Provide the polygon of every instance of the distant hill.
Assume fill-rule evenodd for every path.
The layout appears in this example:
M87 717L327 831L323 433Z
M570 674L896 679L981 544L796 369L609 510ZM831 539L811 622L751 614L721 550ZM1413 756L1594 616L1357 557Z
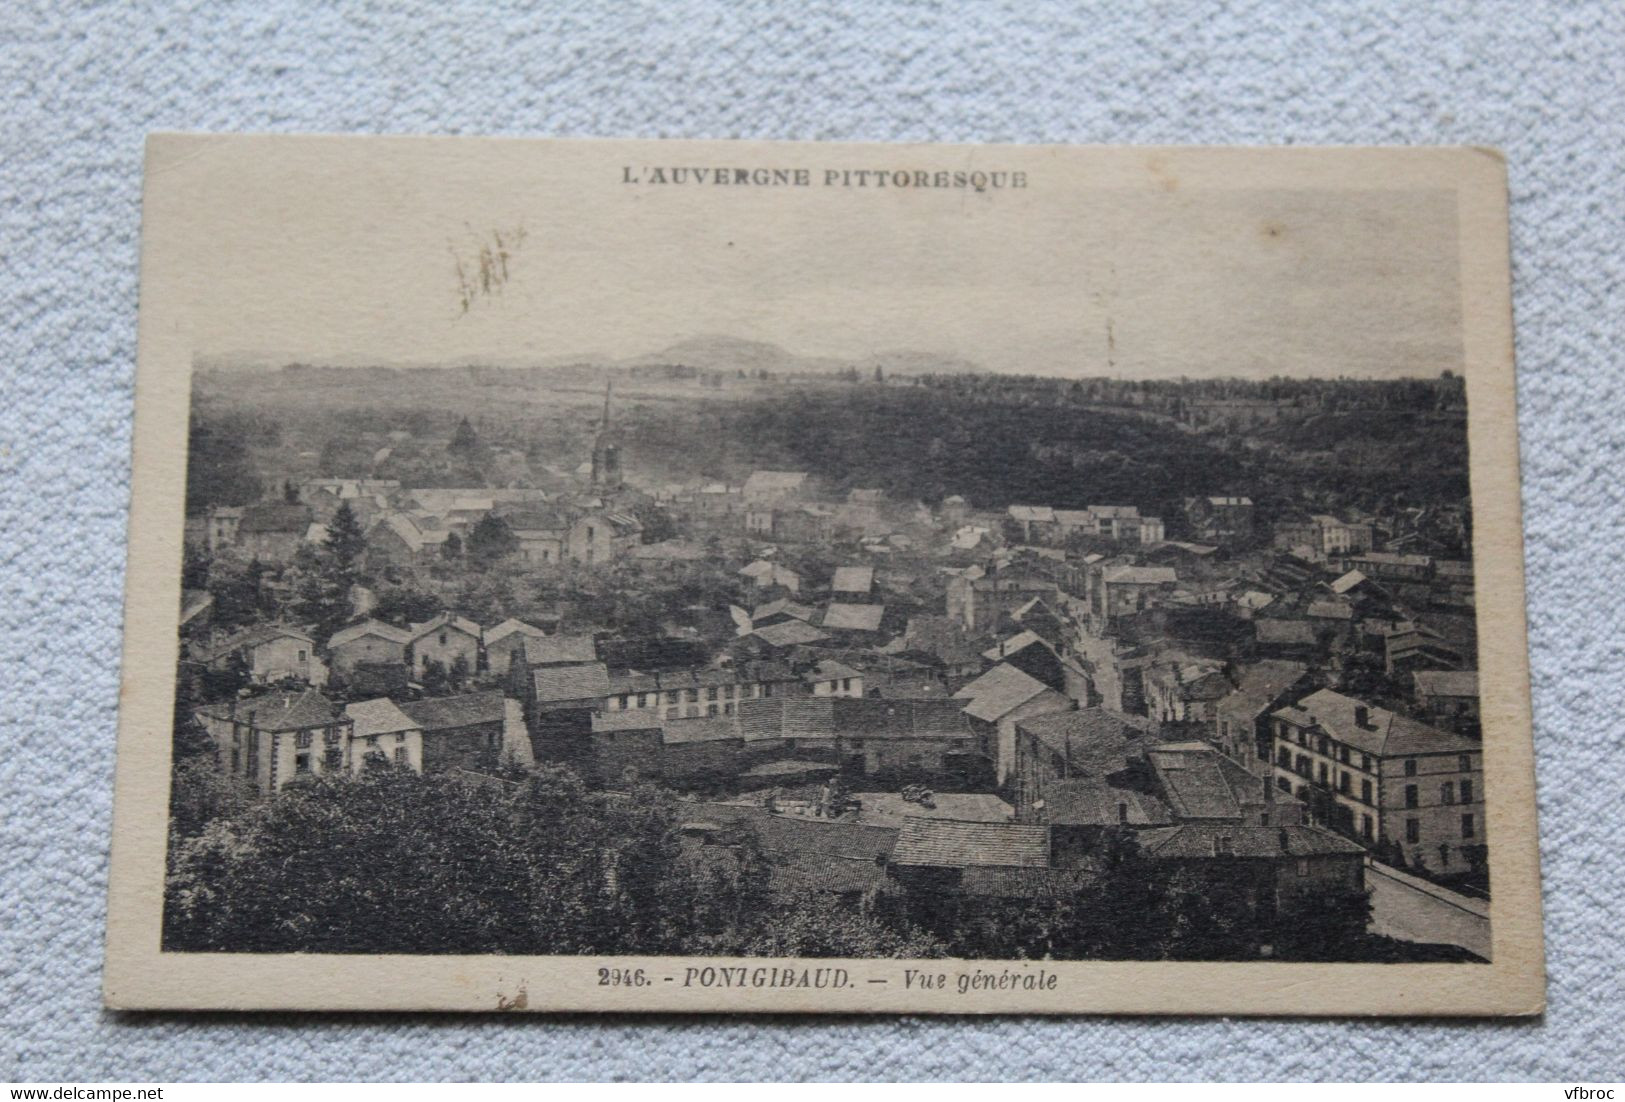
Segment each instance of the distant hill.
M981 365L955 356L910 350L893 350L855 359L797 354L773 343L713 334L691 337L654 352L619 359L599 354L559 355L522 360L496 360L473 357L461 357L436 363L414 362L386 366L354 357L302 362L268 354L236 353L199 358L197 365L202 372L275 371L298 374L308 381L324 378L327 373L367 370L377 379L392 371L447 370L470 372L476 377L492 373L520 371L542 374L555 371L681 366L707 372L785 375L828 374L854 369L869 377L877 365L888 375L983 373Z

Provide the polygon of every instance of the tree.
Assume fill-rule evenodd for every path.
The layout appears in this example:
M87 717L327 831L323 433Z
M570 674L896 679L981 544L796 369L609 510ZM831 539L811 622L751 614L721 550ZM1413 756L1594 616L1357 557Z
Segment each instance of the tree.
M244 442L253 428L242 417L232 416L210 421L194 415L189 424L186 512L192 516L208 512L213 506L238 506L250 504L260 497L262 487L253 470Z
M365 533L351 505L347 501L340 504L327 525L327 534L323 547L330 561L330 565L335 581L342 581L346 588L355 582L361 560L366 550Z
M488 565L518 550L518 540L507 523L502 517L492 514L485 514L475 525L470 533L467 546L469 554L477 563Z

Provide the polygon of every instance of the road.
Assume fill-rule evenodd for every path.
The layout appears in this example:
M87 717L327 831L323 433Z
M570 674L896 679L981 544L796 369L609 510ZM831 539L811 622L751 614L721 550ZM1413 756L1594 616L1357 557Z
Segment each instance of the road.
M1409 941L1452 944L1466 949L1486 959L1491 957L1489 903L1462 895L1377 862L1367 860L1366 883L1371 888L1373 909L1371 932Z

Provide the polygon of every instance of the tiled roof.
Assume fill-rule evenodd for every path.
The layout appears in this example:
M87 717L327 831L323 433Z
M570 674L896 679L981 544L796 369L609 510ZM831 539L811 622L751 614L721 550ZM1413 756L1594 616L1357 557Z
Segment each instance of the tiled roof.
M891 860L895 865L961 868L980 866L1019 867L1047 867L1049 863L1049 832L1046 826L1028 824L969 822L912 817L905 820L892 851Z
M832 590L836 592L855 593L867 593L872 589L874 578L874 568L869 566L842 566L835 570L832 582Z
M1479 692L1477 670L1449 670L1445 671L1419 671L1412 675L1418 694L1459 697L1477 697Z
M504 722L506 708L504 695L499 690L437 698L431 698L403 703L400 709L426 732L430 732L495 722Z
M1051 691L1041 682L1013 666L1002 662L966 685L954 694L954 699L970 701L963 707L966 713L982 720L993 722L1043 693Z
M355 640L371 636L378 637L403 646L412 640L411 633L394 625L373 618L337 631L328 640L329 651Z
M1168 805L1157 796L1133 789L1116 787L1097 777L1073 777L1046 784L1043 795L1044 805L1041 813L1044 822L1054 825L1089 826L1115 826L1121 823L1137 827L1167 825L1174 821Z
M751 615L753 621L760 621L782 615L797 620L810 623L817 617L817 609L794 601L788 598L779 598L755 608Z
M1264 660L1241 669L1236 689L1220 703L1220 708L1225 714L1253 717L1305 675L1308 668L1300 663L1281 660Z
M534 665L579 664L589 664L597 661L596 643L591 635L553 635L540 638L526 638L524 645L524 652L527 661Z
M411 639L415 641L444 628L448 628L462 632L478 640L481 634L481 627L473 621L451 613L441 613L428 621L411 624Z
M1130 759L1138 757L1147 749L1157 744L1146 719L1115 712L1099 707L1061 710L1020 720L1017 724L1017 733L1025 733L1062 757L1070 773L1102 777L1123 769Z
M664 725L659 712L654 709L630 709L610 712L594 712L591 717L591 729L594 733L635 730L661 730Z
M990 661L996 661L1017 653L1033 644L1042 644L1046 642L1031 630L1024 630L981 652L981 657Z
M685 744L720 741L743 738L733 716L707 716L688 718L668 719L663 722L663 742L667 744Z
M885 611L882 605L831 603L827 608L822 620L822 628L833 630L878 631Z
M1366 576L1358 570L1351 570L1341 576L1331 583L1330 587L1334 593L1341 595L1348 592L1367 580Z
M509 636L518 633L528 639L541 639L547 636L542 629L514 618L510 618L484 631L484 640L488 646L500 642Z
M596 663L539 668L531 671L537 702L554 702L606 697L610 690L607 670L603 663Z
M1482 750L1480 742L1447 732L1382 708L1367 705L1329 689L1322 689L1306 697L1296 705L1276 710L1274 716L1302 726L1316 723L1333 738L1363 752L1381 756L1398 756L1433 753L1468 753ZM1367 723L1362 727L1355 722L1357 707L1367 707Z
M763 493L784 493L796 490L804 483L808 476L806 472L798 472L759 470L754 472L746 479L741 491L747 495Z
M829 638L824 632L808 624L795 620L789 620L754 629L752 633L771 646L784 647L815 642Z
M1171 584L1177 582L1177 573L1174 568L1148 566L1120 565L1104 569L1101 579L1108 584Z
M1045 506L1010 505L1007 512L1011 518L1019 522L1036 522L1047 523L1052 522L1056 519L1053 507Z
M345 708L345 714L354 721L353 735L357 738L416 729L420 726L388 697L350 703Z
M332 703L316 689L300 691L275 690L250 699L212 705L199 709L200 713L219 718L232 718L256 729L266 731L286 731L331 725L342 716Z
M262 533L303 534L311 521L311 509L306 505L277 502L249 506L244 509L238 531L243 534Z
M862 676L860 672L840 662L826 659L818 662L806 675L806 680L811 681L837 680Z
M1014 809L997 795L987 793L935 793L932 797L933 807L928 808L916 801L907 800L898 792L858 792L851 795L859 804L858 821L869 825L900 827L907 818L945 819L972 822L1003 823L1013 821Z
M1299 825L1272 827L1249 823L1187 823L1142 831L1138 836L1142 849L1151 857L1161 859L1231 857L1248 858L1291 858L1336 855L1357 856L1366 852L1360 845L1339 835L1315 826Z
M313 640L302 631L282 625L262 625L244 629L220 640L205 648L202 653L202 661L210 662L236 652L254 648L281 638L288 637L313 646Z
M1330 600L1312 601L1307 607L1306 614L1312 618L1348 620L1353 619L1353 609L1348 605L1340 601Z

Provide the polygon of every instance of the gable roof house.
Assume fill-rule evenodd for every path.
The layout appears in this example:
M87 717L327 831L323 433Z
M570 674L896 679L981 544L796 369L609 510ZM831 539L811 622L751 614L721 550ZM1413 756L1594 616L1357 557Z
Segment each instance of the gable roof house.
M541 628L515 618L509 618L482 631L485 657L485 668L502 674L510 668L515 652L525 648L533 641L540 641L548 638L547 633Z
M1281 660L1264 660L1239 669L1234 690L1219 701L1215 709L1212 738L1216 746L1232 760L1244 765L1257 775L1269 777L1271 773L1268 715L1287 703L1294 694L1306 691L1310 682L1308 667L1301 663Z
M423 678L431 662L437 662L448 674L461 662L461 668L470 676L478 669L482 629L477 623L449 612L440 614L427 621L411 625L407 654L414 678Z
M297 680L319 687L327 683L328 667L317 657L314 641L308 633L287 625L273 624L250 627L193 647L193 652L198 663L212 669L225 669L232 661L240 661L246 669L250 682L263 685L286 680Z
M1484 842L1482 748L1478 741L1323 688L1272 713L1271 726L1275 785L1307 802L1314 820L1373 846L1381 841L1401 848L1409 864L1462 872L1482 859Z
M485 772L495 768L500 760L507 716L506 698L499 690L443 697L434 697L400 704L400 710L422 731L421 769L427 773L462 769Z
M995 766L995 781L1002 784L1007 781L1015 759L1016 726L1020 721L1037 715L1068 710L1073 706L1069 699L1013 665L1001 662L954 693L954 699L965 701L964 713L990 730L996 743L989 747Z
M423 772L422 731L419 723L387 697L350 703L344 707L345 714L351 721L349 764L352 772L361 772L371 760L379 760Z
M1054 783L1085 777L1105 783L1121 783L1120 775L1158 741L1153 725L1144 719L1093 706L1025 716L1014 725L1008 760L1001 761L1001 780L1019 817L1033 819L1046 802Z
M197 709L194 717L216 743L216 767L225 774L248 782L260 795L274 794L295 778L345 771L351 720L317 689L290 690L277 689L244 699L235 699Z
M291 561L303 540L312 520L312 513L307 505L273 501L244 507L236 532L236 543L245 557L257 558L265 562L285 563Z
M380 620L369 619L336 631L328 640L327 649L330 664L335 673L348 678L362 665L404 664L406 660L406 649L412 639L411 632Z
M827 632L872 633L880 631L885 609L883 605L840 603L832 602L826 608L819 625Z

